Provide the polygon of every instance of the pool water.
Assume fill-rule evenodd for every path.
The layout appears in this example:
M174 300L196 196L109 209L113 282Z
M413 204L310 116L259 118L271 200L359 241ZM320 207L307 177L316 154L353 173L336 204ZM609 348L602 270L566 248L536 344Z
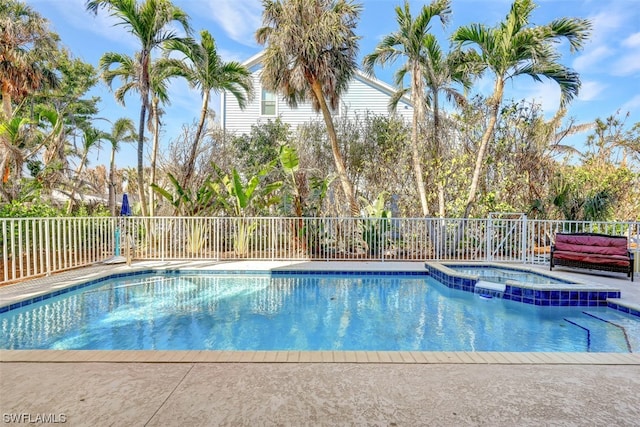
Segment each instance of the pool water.
M504 284L510 280L518 282L537 285L542 284L568 284L572 282L551 276L518 269L503 267L484 266L454 265L447 264L446 267L460 273L468 275L479 276L480 280Z
M629 315L605 308L567 307L539 307L495 298L487 299L471 293L448 288L427 275L315 275L221 274L199 275L172 274L166 276L152 275L113 279L76 291L0 314L0 349L243 350L368 350L391 351L474 351L619 352L640 351L640 322Z

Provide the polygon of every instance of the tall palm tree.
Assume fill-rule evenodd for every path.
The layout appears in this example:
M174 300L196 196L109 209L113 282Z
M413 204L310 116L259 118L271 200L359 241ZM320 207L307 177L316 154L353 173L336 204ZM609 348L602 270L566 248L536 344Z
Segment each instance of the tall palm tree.
M147 111L150 106L150 68L152 51L167 41L178 37L177 33L171 29L171 24L180 24L186 32L191 33L186 13L172 4L170 0L145 0L141 2L134 0L89 0L86 4L87 10L96 13L101 8L107 9L114 16L140 41L140 50L135 58L140 70L140 74L135 83L141 99L141 106L138 133L137 171L138 193L143 217L147 215L147 206L144 188L144 130ZM100 63L106 63L102 59Z
M155 184L156 161L159 142L160 122L159 118L161 113L159 106L160 102L164 104L169 104L168 89L168 82L170 78L180 75L180 69L182 62L176 59L160 58L149 62L149 91L151 99L147 125L148 129L153 133L153 140L150 183ZM114 93L117 102L124 106L126 95L131 91L138 92L140 87L139 81L141 74L141 65L136 55L135 59L119 53L106 53L100 59L99 65L102 78L110 88L117 77L123 83ZM153 198L153 192L150 192L150 202L149 215L153 216L154 203Z
M530 26L531 15L536 6L532 0L515 0L504 21L491 28L478 24L460 27L452 36L452 40L459 49L468 46L468 66L482 67L494 75L494 86L493 93L489 99L490 107L490 114L487 127L481 139L464 213L464 218L468 217L475 200L481 172L488 144L493 134L504 92L505 82L520 75L527 75L540 82L543 77L554 81L559 85L561 92L561 109L576 96L581 84L578 73L559 63L560 56L555 45L564 38L568 41L572 52L579 50L590 35L591 25L589 20L574 18L561 18L544 25Z
M363 63L366 71L372 74L374 65L391 63L402 57L407 61L396 73L395 79L397 85L401 86L408 73L411 79L410 88L398 92L392 101L396 102L402 96L410 92L413 103L412 152L413 167L423 215L428 217L429 213L419 147L419 128L426 115L425 77L436 84L436 79L432 76L436 70L430 63L430 54L435 55L439 51L435 37L429 33L432 18L438 17L444 25L450 20L451 10L450 0L435 0L431 4L423 6L420 12L414 19L411 14L409 2L405 0L404 7L396 6L395 11L399 29L395 32L384 37L371 54L365 56Z
M207 30L201 30L200 35L201 39L199 44L192 39L174 40L164 45L167 52L178 51L185 55L188 62L182 62L182 75L187 79L191 86L199 90L202 96L202 104L200 117L185 169L186 170L181 186L186 188L193 174L198 148L209 111L208 105L211 91L218 93L223 90L229 91L238 101L240 108L244 108L252 91L252 83L250 71L240 63L234 61L224 62L217 52L215 41Z
M26 96L43 87L55 87L58 82L57 76L42 64L51 56L51 52L57 49L58 36L49 30L48 21L31 8L22 2L14 0L7 0L0 3L0 96L2 100L2 109L0 109L0 122L4 127L21 120L14 112L14 104L22 102ZM0 137L0 167L1 185L9 182L13 183L13 190L2 193L8 197L13 197L22 172L19 167L24 156L20 147L12 145L10 137L6 134Z
M149 69L149 91L151 99L147 125L148 129L153 133L153 141L151 162L150 183L155 184L156 163L157 153L159 144L160 120L161 111L159 107L160 101L164 104L169 104L168 89L168 80L180 74L181 61L167 58L159 58L150 62ZM117 102L124 106L126 95L131 91L139 91L140 86L139 81L141 74L141 64L137 59L138 53L136 59L117 53L107 53L101 57L99 65L101 70L103 80L111 87L114 79L118 78L122 84L114 93ZM153 217L154 209L153 191L150 191L149 204L149 214Z
M356 200L353 186L348 177L343 158L339 148L331 111L338 108L341 94L346 90L357 68L356 59L359 39L354 32L361 9L361 5L345 0L263 0L263 26L256 31L256 39L259 43L266 46L263 62L262 83L266 89L282 94L290 106L296 107L299 102L310 100L315 111L321 111L326 125L336 169L352 215L359 216L360 212Z
M443 53L434 35L429 33L425 39L427 47L427 66L424 74L425 84L428 89L426 95L426 103L431 109L433 123L431 137L430 151L438 195L438 216L444 218L446 214L445 209L445 183L443 177L439 173L442 169L442 165L446 160L446 154L442 139L441 140L443 128L441 113L441 95L444 95L446 101L462 106L466 105L467 101L464 93L459 91L455 86L461 86L465 92L471 87L473 70L466 71L463 67L464 55L458 52L452 52L448 54Z
M111 144L111 148L110 163L108 183L109 191L109 209L113 217L116 216L116 190L115 175L116 171L115 164L115 154L119 149L122 142L133 142L137 140L136 130L133 121L128 118L120 118L112 125L111 132L105 137Z
M164 113L159 104L170 105L170 100L168 94L168 84L170 79L181 75L181 71L182 61L175 59L161 58L151 62L151 77L150 81L151 101L151 109L149 114L148 127L153 133L153 140L150 169L150 184L156 184L156 165L159 145L160 125L161 127L160 116ZM150 216L154 216L155 204L155 193L150 185L149 192L149 212Z
M14 0L5 0L0 5L0 92L2 96L2 113L7 120L12 118L12 101L20 102L25 96L46 84L54 87L57 82L57 77L52 71L42 66L43 62L51 56L51 52L57 49L58 35L50 31L48 27L48 21L27 5L22 2Z

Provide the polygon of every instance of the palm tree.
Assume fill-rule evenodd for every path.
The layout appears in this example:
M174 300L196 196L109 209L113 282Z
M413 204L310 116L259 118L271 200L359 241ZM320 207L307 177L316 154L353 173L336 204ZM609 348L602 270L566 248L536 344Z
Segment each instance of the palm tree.
M578 74L560 63L558 54L555 44L563 39L568 40L572 52L579 50L590 35L591 25L589 20L574 18L560 18L546 25L530 26L530 19L535 6L532 0L515 0L504 21L491 29L479 23L461 27L452 34L452 40L459 49L469 45L468 66L482 67L492 73L495 79L493 93L489 99L490 113L488 124L480 142L474 170L464 213L464 218L468 217L476 197L479 178L488 144L494 130L503 96L506 81L521 75L531 76L535 81L541 81L543 77L553 80L559 85L561 92L561 109L576 96L581 84Z
M160 118L161 112L159 107L160 101L164 104L169 104L168 89L168 80L178 75L182 62L175 59L161 58L150 62L150 72L149 89L151 100L147 124L148 129L153 133L153 139L150 184L155 184L156 162L159 141ZM126 95L131 91L139 91L139 79L141 75L141 66L136 54L135 60L128 56L117 53L107 53L101 57L99 65L101 70L103 80L111 87L114 79L119 78L122 84L114 93L117 102L124 106ZM150 191L149 206L149 214L153 217L154 204L153 191ZM116 63L117 67L112 68Z
M80 156L80 160L76 169L69 200L67 207L67 215L71 214L75 200L75 195L81 184L81 177L82 171L87 162L87 158L90 150L95 147L99 147L101 142L106 139L108 139L108 134L90 126L89 128L83 129L82 148L82 152Z
M144 188L144 170L143 166L144 146L144 129L147 111L150 105L150 68L152 51L167 41L178 37L176 33L169 27L175 23L181 24L186 33L190 32L187 15L179 8L173 5L170 0L145 0L139 4L136 0L89 0L86 4L87 10L96 13L101 8L105 8L123 24L140 42L140 50L135 58L140 71L139 77L134 81L141 98L141 107L138 131L137 170L138 192L143 217L147 215L147 206ZM103 61L104 57L113 54L107 53L101 58L101 64L105 64L110 61Z
M27 158L30 156L23 147L27 147L30 137L33 122L27 118L21 117L14 114L8 121L0 116L0 148L2 148L2 155L0 158L0 171L2 171L2 178L0 181L0 192L3 196L2 199L11 200L17 195L17 186L22 176L23 165ZM10 173L11 169L15 171L13 174ZM10 187L5 189L5 185ZM13 175L13 179L9 178Z
M40 88L44 83L54 87L58 81L56 75L47 68L42 67L42 63L50 56L52 51L56 50L59 37L48 29L48 21L42 17L30 7L19 1L7 0L0 3L0 93L2 97L2 113L6 119L10 120L12 116L12 101L19 102L27 95Z
M360 212L356 201L353 186L349 179L339 147L331 111L338 108L341 94L346 90L357 68L356 59L358 47L358 39L354 31L362 6L347 0L263 0L263 27L256 31L256 40L263 45L267 45L263 59L262 84L266 89L282 94L290 106L296 107L299 102L310 100L315 111L321 111L327 129L336 169L352 215L359 216Z
M181 75L180 69L182 65L181 61L175 59L161 58L151 63L151 77L150 81L151 101L151 109L149 114L148 127L153 133L153 140L150 171L150 184L156 184L156 163L159 146L160 122L160 117L164 112L159 106L160 103L167 105L171 103L168 94L168 83L171 78ZM150 216L154 216L155 204L155 193L150 185L149 192L149 212Z
M48 30L48 22L30 7L19 1L9 0L0 3L0 97L2 101L2 108L0 112L0 123L9 130L12 125L23 120L14 113L14 103L21 103L26 96L43 87L55 87L58 82L56 75L42 64L57 47L58 35ZM25 158L21 148L12 144L8 134L0 135L0 175L2 179L0 185L10 182L13 184L13 190L6 192L1 190L8 198L13 197L22 173L21 162Z
M217 52L215 41L208 31L202 30L200 34L201 39L199 44L192 39L174 40L164 45L168 52L178 51L185 55L188 63L182 63L182 75L187 79L191 86L200 90L202 97L202 108L196 132L185 167L185 173L181 186L186 188L193 174L199 144L209 110L210 91L218 93L223 90L229 91L237 100L240 108L244 108L252 91L252 83L250 71L240 63L234 61L225 63Z
M465 91L471 88L473 71L466 72L462 66L465 56L457 52L444 55L436 39L432 34L428 34L424 41L427 46L427 65L424 76L426 86L428 90L426 94L426 104L430 107L433 118L431 149L432 166L435 171L435 179L438 192L438 217L445 218L445 182L438 172L442 170L442 165L446 160L445 156L446 152L441 139L443 126L442 122L440 104L440 95L443 94L446 100L460 106L465 106L467 102L465 94L456 89L455 85L460 85Z
M159 107L160 101L164 104L169 104L168 89L168 80L180 74L181 61L174 59L160 58L151 62L149 66L149 89L151 100L147 124L148 129L153 133L153 140L150 183L155 184L156 161L159 142L160 116L161 112ZM139 91L139 79L141 75L141 65L136 55L136 59L117 53L107 53L101 57L99 65L103 80L111 87L115 78L119 78L122 84L114 93L116 99L121 105L125 105L125 97L131 91ZM154 203L153 196L153 191L150 191L150 202L149 215L153 216ZM112 68L116 63L116 67Z
M132 120L128 118L120 118L112 125L111 132L104 138L108 139L111 144L111 150L109 174L109 209L113 217L117 215L116 207L115 158L115 153L119 150L121 142L133 142L137 140L135 128Z
M431 20L437 16L444 25L448 22L451 12L450 0L435 0L429 5L424 5L419 13L414 19L411 14L409 2L405 0L404 7L396 6L396 19L399 27L398 31L384 37L373 52L364 58L364 67L367 72L372 73L375 64L383 65L393 62L401 57L406 58L406 62L396 73L396 84L401 86L408 73L411 78L410 90L400 90L392 100L395 104L401 97L410 91L414 107L412 135L412 156L414 172L418 189L423 215L428 217L429 211L419 149L419 127L425 116L426 109L425 86L425 77L435 85L437 81L434 76L435 68L430 62L439 51L435 37L429 33Z

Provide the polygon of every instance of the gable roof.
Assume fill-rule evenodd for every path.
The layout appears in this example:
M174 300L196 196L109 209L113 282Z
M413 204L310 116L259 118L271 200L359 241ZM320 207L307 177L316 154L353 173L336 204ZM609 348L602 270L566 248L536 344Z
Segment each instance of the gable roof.
M370 76L358 68L357 67L354 77L390 96L391 97L397 90L396 88L372 76ZM262 65L262 59L266 51L262 50L242 63L245 67L251 71L256 71L258 66ZM408 96L403 96L401 100L410 106L414 106L411 100Z

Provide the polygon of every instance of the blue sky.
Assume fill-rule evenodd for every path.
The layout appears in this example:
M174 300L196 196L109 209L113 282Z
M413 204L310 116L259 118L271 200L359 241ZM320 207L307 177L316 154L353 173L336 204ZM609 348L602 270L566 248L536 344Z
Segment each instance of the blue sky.
M570 55L567 46L560 47L563 54L562 62L576 70L582 78L582 88L579 97L570 104L568 116L580 122L587 122L612 115L619 110L624 113L629 112L628 125L640 121L640 0L538 0L533 16L533 24L545 24L559 17L577 17L590 19L593 24L592 37L581 52ZM132 55L138 46L135 39L121 26L114 26L115 21L103 10L96 17L85 11L85 0L25 0L28 4L51 22L51 28L61 36L62 42L74 55L96 66L103 52L111 51ZM262 49L252 36L261 23L261 0L173 0L174 4L182 8L191 18L191 25L195 32L206 29L212 34L224 59L244 61ZM508 12L511 0L452 0L453 17L447 28L443 30L438 21L433 23L433 31L441 36L443 48L448 46L447 36L460 26L476 22L492 26L501 21ZM360 42L360 58L371 52L382 36L396 30L394 6L401 4L402 0L363 0L363 10L357 31L362 38ZM197 118L201 104L200 95L181 80L175 80L170 89L171 105L164 107L165 111L162 144L165 148L184 124L190 124ZM508 84L505 99L531 99L541 104L547 115L551 115L557 110L559 102L559 89L552 83L536 83L527 77L519 77ZM128 97L125 108L114 102L112 93L102 83L91 93L101 97L101 115L111 120L129 116L137 124L140 106L135 96ZM126 146L117 155L118 167L136 165L135 146ZM491 81L485 78L475 85L474 92L488 95L492 88ZM90 156L90 166L109 161L108 152L93 152ZM376 71L377 77L390 84L394 65ZM211 105L219 111L219 98L214 94ZM417 11L424 2L411 1L413 11Z

